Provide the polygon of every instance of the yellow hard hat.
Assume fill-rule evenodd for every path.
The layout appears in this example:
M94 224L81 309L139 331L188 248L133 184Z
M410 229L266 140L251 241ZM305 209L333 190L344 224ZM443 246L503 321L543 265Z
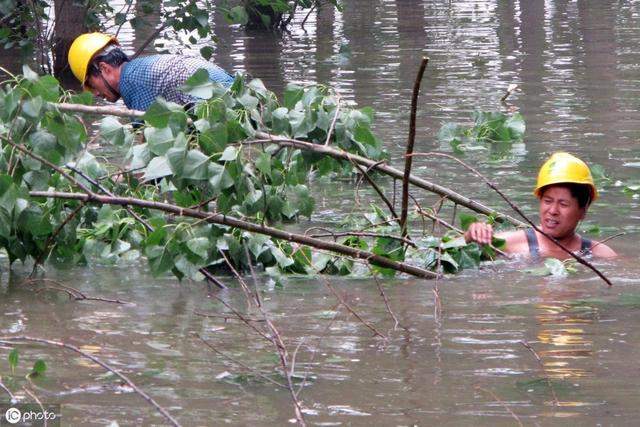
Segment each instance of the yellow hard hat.
M73 41L68 53L68 61L75 77L85 86L87 75L88 67L93 57L105 47L111 43L119 44L117 39L111 35L95 32L93 33L86 33L79 36Z
M589 168L582 160L566 152L555 152L542 166L538 174L537 183L534 193L539 199L541 195L540 191L543 187L553 184L569 183L584 184L590 186L591 190L591 201L597 200L598 194L597 190Z

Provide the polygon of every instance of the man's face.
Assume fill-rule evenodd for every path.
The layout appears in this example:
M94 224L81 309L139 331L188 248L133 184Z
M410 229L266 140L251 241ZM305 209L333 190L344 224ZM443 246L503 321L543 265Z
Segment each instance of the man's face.
M541 223L541 227L544 232L557 239L572 236L579 221L583 219L587 209L579 207L577 199L572 196L569 188L561 185L556 186L554 185L545 190L540 199L540 204L539 211Z
M96 75L91 75L87 78L85 86L94 94L94 96L102 98L110 102L116 102L120 97L118 93L114 93L109 87L109 84L113 89L117 90L118 86L118 76L116 76L115 69L108 64L101 62L99 65L100 73Z

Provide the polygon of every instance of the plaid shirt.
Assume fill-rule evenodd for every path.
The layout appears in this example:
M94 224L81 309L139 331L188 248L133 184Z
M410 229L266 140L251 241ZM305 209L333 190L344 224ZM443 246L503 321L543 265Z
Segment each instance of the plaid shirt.
M168 101L183 105L199 100L195 97L184 93L179 90L187 79L200 69L204 68L208 71L211 81L227 86L233 84L233 78L221 68L201 58L190 57L177 55L153 55L134 59L124 64L120 77L119 86L121 96L126 106L131 109L146 111L159 95Z

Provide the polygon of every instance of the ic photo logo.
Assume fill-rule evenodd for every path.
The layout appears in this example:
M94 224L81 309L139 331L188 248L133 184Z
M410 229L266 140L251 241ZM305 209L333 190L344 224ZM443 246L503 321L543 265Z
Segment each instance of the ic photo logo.
M22 415L21 411L18 408L12 407L5 412L5 418L8 423L13 424L20 422Z
M38 426L47 425L50 427L60 427L61 413L59 404L41 406L33 404L16 404L16 405L7 407L0 404L0 425L27 425ZM4 420L2 420L2 414L4 411Z

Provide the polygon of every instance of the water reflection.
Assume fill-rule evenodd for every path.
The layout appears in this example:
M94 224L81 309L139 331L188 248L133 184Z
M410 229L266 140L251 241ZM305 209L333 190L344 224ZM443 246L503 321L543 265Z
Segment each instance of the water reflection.
M599 312L597 307L578 301L585 295L576 291L567 291L559 292L552 290L545 286L541 290L541 302L535 305L537 312L535 317L543 328L538 332L537 337L542 346L539 346L538 353L542 360L545 372L550 378L570 380L592 375L590 371L583 367L582 359L590 359L594 357L593 348L593 342L589 335L590 326L599 321Z

